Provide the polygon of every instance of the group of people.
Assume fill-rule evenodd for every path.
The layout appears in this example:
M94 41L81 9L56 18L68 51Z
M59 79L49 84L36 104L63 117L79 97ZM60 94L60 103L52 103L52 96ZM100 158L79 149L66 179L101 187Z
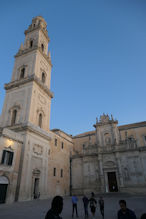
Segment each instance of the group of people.
M51 208L47 213L45 217L45 219L62 219L60 216L61 213L63 209L63 198L60 196L55 196L52 201L51 206ZM127 207L126 202L125 200L121 200L119 201L120 209L117 214L117 219L137 219L137 218L134 211L133 211L128 208ZM89 214L88 213L88 206L90 206L91 214L92 214L92 218L95 218L95 214L97 205L97 201L96 200L93 192L91 193L91 197L89 200L85 194L83 198L82 198L84 209L85 214L85 218L87 218ZM76 212L76 217L78 217L78 212L77 205L78 199L76 195L72 196L72 217L74 217L74 213ZM102 197L100 197L99 202L98 200L101 215L104 219L104 201ZM140 216L142 217L139 219L146 219L146 213Z
M91 197L89 200L88 198L85 194L84 197L82 199L84 207L85 218L88 217L89 213L88 215L88 205L90 205L91 215L92 213L93 218L94 218L96 210L97 202L94 196L95 196L93 192L91 193ZM76 217L78 217L77 203L78 199L76 196L72 196L72 217L74 217L74 212L76 209ZM100 212L103 218L104 218L104 201L102 197L100 197L99 202Z

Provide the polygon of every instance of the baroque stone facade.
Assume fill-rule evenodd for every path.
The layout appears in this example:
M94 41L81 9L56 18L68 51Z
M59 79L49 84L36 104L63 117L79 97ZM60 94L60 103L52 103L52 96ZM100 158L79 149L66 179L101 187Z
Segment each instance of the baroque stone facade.
M128 125L121 126L117 126L118 121L113 119L113 115L111 118L107 115L103 114L98 121L97 118L95 126L95 131L90 132L81 134L74 137L74 153L72 157L72 192L79 194L88 193L92 191L96 193L107 192L128 192L137 193L146 192L146 122L137 123Z
M146 192L146 122L139 123L122 126L117 126L117 122L114 118L104 114L100 117L100 121L96 120L95 131L93 131L75 136L69 135L58 129L49 130L50 117L51 99L54 96L50 89L51 71L52 66L50 52L48 52L48 47L49 39L47 31L47 25L44 19L40 16L32 19L32 23L25 32L25 40L15 57L15 63L10 83L5 84L6 95L0 120L0 193L2 194L0 198L0 203L28 200L39 198L43 199L57 195L69 195L72 193L78 194L89 193L93 190L95 193L108 192Z

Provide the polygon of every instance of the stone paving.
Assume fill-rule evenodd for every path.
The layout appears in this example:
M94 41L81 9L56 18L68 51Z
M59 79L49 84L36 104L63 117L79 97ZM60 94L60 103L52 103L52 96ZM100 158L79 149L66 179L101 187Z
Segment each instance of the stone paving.
M8 204L1 204L0 207L0 219L44 219L47 211L50 207L51 201L51 199L47 200L37 200L18 203ZM105 219L116 219L117 215L117 211L119 208L118 201L121 199L125 199L129 208L135 211L136 214L138 219L139 219L141 214L145 212L146 212L146 196L138 196L118 195L109 195L104 197L105 203ZM71 219L71 213L72 209L71 202L71 197L65 197L64 200L64 207L63 211L61 215L63 219ZM79 215L79 219L83 218L84 219L84 213L83 208L82 197L79 197L78 208ZM94 218L102 219L102 218L99 212L99 206L96 211L96 217ZM89 219L92 218L90 214Z

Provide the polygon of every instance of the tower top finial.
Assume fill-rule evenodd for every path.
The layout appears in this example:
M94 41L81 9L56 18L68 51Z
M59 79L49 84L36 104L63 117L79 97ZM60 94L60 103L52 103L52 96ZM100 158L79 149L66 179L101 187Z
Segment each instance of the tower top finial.
M40 29L43 31L46 36L48 36L47 28L47 24L45 20L42 16L37 16L32 19L32 23L30 24L28 28L25 32L25 34L26 34L39 28Z

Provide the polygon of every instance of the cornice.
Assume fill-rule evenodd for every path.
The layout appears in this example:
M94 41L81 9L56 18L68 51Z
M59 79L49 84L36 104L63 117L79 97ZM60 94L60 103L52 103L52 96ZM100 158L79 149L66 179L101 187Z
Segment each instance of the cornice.
M17 124L13 126L8 126L3 128L7 128L11 130L12 131L17 132L28 131L36 134L46 139L47 140L51 141L51 135L47 132L38 127L37 127L29 122L25 123L23 123Z
M41 26L37 26L34 28L35 27L32 28L30 27L26 30L24 32L25 35L29 33L37 30L41 30L45 36L48 41L49 42L50 42L50 38L48 36L48 31L43 29Z
M52 68L53 66L51 62L51 60L49 56L43 53L41 48L37 46L33 46L32 48L28 48L23 50L19 50L18 52L14 57L16 58L31 52L34 51L40 50L39 51L41 54L50 65Z
M93 125L94 129L95 128L102 126L108 125L111 124L109 125L114 124L118 124L118 121L116 120L110 120L107 122L99 122Z
M29 83L33 81L37 83L36 84L50 97L53 98L54 94L49 90L51 89L48 89L48 87L42 83L40 79L35 75L32 75L28 77L20 80L13 81L9 83L5 84L4 88L6 89L4 90L9 90L14 88L17 87L18 87L25 84Z

